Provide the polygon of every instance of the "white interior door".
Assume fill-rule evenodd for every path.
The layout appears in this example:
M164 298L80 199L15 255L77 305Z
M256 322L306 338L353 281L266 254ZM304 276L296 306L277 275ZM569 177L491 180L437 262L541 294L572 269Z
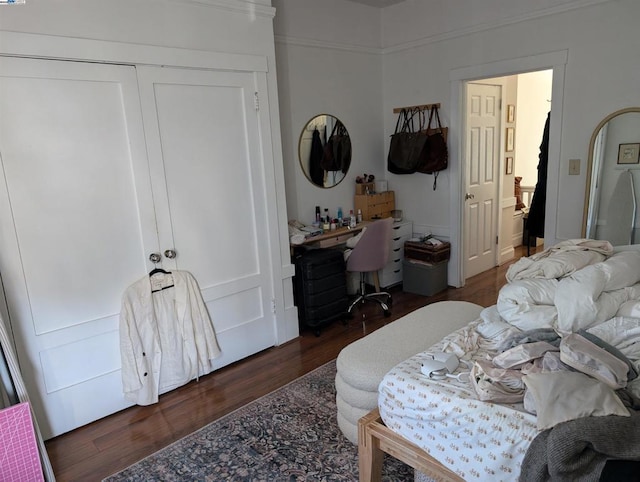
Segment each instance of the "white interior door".
M147 271L146 254L157 249L157 238L135 72L134 67L16 58L0 58L0 246L0 267L21 369L44 437L50 438L130 405L122 397L118 327L121 296L125 288Z
M465 138L466 166L466 180L464 234L465 244L465 279L496 266L497 262L498 213L499 203L498 189L499 185L499 162L501 151L500 141L501 111L501 86L472 83L468 83L466 97L466 134Z
M254 74L247 72L223 72L151 67L138 68L141 97L160 240L161 251L175 250L177 257L163 260L164 268L189 270L198 281L212 318L223 354L215 363L220 367L275 344L275 325L272 305L273 291L270 269L265 180L255 97L257 89Z

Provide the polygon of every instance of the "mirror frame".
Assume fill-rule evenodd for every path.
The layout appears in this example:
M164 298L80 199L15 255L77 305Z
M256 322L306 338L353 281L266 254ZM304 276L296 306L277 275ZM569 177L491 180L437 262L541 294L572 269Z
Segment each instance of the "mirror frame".
M582 228L581 235L584 239L586 235L588 211L590 199L590 189L592 180L593 158L593 151L598 133L599 133L603 126L616 117L628 113L640 113L640 107L629 107L613 112L606 117L597 125L592 134L589 145L588 156L585 190L583 213Z
M308 127L316 118L324 116L325 117L331 117L344 126L350 139L351 135L342 120L335 115L327 113L320 113L311 117L304 125L299 135L297 152L298 158L298 163L305 177L309 182L313 186L320 189L330 189L337 186L346 179L349 169L345 172L340 180L331 186L321 186L313 182L309 173L303 162L301 154L301 146L304 134ZM351 150L351 161L353 158L353 153Z

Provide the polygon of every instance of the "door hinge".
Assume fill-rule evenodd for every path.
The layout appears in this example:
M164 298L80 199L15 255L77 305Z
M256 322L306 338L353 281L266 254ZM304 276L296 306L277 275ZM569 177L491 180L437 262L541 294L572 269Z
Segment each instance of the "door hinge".
M254 92L254 96L255 110L258 111L259 111L260 106L259 105L259 94L256 90L256 92Z
M500 244L499 243L499 238L500 237L496 236L496 245Z
M273 299L272 297L271 302L272 313L276 314L276 301L274 297Z

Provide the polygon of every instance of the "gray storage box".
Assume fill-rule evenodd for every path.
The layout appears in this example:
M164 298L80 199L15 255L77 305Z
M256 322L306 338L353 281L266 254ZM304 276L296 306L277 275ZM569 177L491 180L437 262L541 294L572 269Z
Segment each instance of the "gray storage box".
M431 296L447 288L448 284L447 268L448 260L433 264L406 258L403 261L403 291L426 296Z

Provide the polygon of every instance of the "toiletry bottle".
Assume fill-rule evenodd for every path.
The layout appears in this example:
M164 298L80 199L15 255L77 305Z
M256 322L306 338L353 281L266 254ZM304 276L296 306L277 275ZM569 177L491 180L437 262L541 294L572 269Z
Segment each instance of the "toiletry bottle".
M358 209L357 216L357 223L361 223L362 221L362 214L361 209Z
M349 225L351 228L355 228L356 226L356 218L354 213L353 210L350 210L350 216Z
M324 211L324 223L330 223L331 219L330 220L329 212L328 208L325 208Z
M341 227L343 222L343 215L342 208L340 207L338 207L337 214L338 224L337 222L338 227Z
M315 208L315 222L318 223L319 226L321 222L321 215L320 208L321 207L317 206Z

